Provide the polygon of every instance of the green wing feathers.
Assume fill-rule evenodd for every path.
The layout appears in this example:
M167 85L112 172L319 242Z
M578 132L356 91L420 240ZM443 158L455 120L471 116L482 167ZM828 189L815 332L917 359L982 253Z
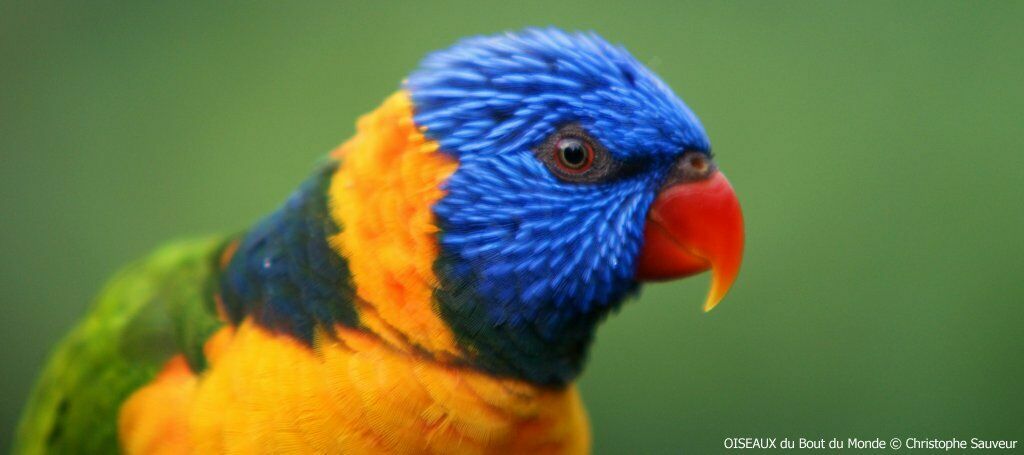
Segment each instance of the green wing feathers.
M216 238L176 243L160 249L147 258L128 266L109 282L88 315L55 350L33 391L18 428L13 452L17 454L70 453L114 453L118 452L117 417L120 405L132 392L151 380L170 357L183 352L192 370L201 371L205 366L202 348L204 342L222 323L217 316L214 300L217 282L219 257L228 239Z

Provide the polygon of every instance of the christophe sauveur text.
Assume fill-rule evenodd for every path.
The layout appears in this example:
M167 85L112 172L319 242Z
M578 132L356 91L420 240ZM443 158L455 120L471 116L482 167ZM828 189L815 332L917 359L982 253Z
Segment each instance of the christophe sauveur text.
M942 451L974 449L1001 449L1010 450L1018 448L1018 440L985 439L979 438L960 439L956 438L941 439L937 438L917 438L913 437L884 439L836 438L827 439L756 437L730 437L723 440L724 448L737 450L758 449L793 449L814 450L821 449L825 450L838 449L889 449L893 450L908 449L920 449Z

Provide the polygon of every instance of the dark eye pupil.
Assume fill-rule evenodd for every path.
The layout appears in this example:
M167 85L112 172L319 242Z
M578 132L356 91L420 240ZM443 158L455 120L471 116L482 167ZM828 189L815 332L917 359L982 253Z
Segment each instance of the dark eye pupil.
M581 141L574 139L567 139L560 142L559 145L560 155L564 164L573 168L577 168L583 165L587 158L587 151L584 145Z

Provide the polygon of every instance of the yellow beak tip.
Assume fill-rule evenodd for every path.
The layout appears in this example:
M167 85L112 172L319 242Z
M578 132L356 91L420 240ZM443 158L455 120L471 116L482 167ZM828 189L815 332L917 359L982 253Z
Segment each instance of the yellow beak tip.
M716 299L713 299L709 298L705 303L703 307L703 312L706 313L710 312L713 308L717 306L720 301L720 300Z
M703 312L707 313L717 306L726 296L729 292L736 276L736 269L726 272L719 268L715 268L713 272L709 290L703 308Z

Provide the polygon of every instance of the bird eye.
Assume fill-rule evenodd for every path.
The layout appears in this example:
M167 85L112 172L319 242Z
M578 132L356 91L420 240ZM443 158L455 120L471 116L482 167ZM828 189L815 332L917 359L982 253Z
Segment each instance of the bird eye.
M566 137L558 140L554 149L556 163L564 171L572 173L581 173L590 168L594 160L594 152L592 147L582 139L574 137Z
M533 151L537 159L543 163L555 178L565 182L584 184L593 184L605 182L615 176L623 167L600 142L577 124L569 124L561 127L550 135Z

